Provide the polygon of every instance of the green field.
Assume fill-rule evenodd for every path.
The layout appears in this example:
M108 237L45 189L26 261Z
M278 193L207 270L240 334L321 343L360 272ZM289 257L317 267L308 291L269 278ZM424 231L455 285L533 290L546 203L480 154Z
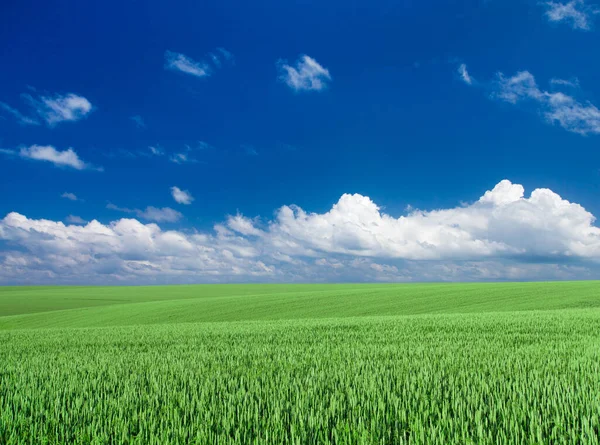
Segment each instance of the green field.
M600 282L581 282L476 284L220 285L141 287L0 287L0 444L54 444L73 443L118 444L308 443L373 444L599 444L600 436Z

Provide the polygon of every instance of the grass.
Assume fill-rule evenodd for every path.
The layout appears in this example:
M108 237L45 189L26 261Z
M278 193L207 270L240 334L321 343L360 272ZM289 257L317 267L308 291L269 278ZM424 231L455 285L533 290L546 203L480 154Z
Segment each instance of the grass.
M563 282L547 283L380 285L254 285L216 286L41 288L0 288L0 444L40 443L151 444L261 443L416 444L599 444L600 432L600 282Z
M0 287L0 329L17 329L57 327L97 327L170 323L353 317L358 316L382 316L436 313L465 313L559 309L583 307L600 307L600 282L592 281L573 282L466 284L399 284L291 285L198 285L137 287Z

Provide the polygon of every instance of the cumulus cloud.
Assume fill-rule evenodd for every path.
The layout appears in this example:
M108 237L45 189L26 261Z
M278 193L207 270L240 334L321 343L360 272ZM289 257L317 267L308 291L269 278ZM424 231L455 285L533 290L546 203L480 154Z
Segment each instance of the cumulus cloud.
M472 204L437 210L414 210L398 217L386 214L368 197L357 194L345 194L326 213L311 213L293 205L281 207L270 222L237 214L229 217L209 231L164 230L154 223L145 224L135 219L120 219L107 224L93 221L85 225L65 225L61 222L31 219L17 213L10 213L0 221L0 239L7 246L0 254L0 280L17 281L37 277L38 281L93 282L115 279L125 282L259 281L348 281L475 280L583 278L593 276L600 270L600 229L596 227L594 216L577 203L570 202L548 189L535 189L526 197L523 186L503 180ZM119 209L143 219L159 221L153 213L156 209Z
M331 76L328 70L322 66L314 59L306 55L301 55L294 66L288 64L284 61L279 61L277 65L280 72L279 79L295 91L319 91L327 88L328 84L331 80Z
M70 93L65 94L43 95L36 97L26 93L21 95L24 102L32 109L30 115L25 115L5 103L0 102L0 108L13 115L21 124L28 125L40 125L40 120L44 122L50 127L53 127L59 123L63 122L80 120L87 116L93 109L92 105L85 97Z
M171 193L173 198L177 203L187 205L191 204L194 199L190 192L186 190L182 190L177 187L178 186L174 186L172 187L171 188Z
M62 151L58 150L52 146L47 146L34 145L27 147L22 147L19 151L4 149L0 150L0 153L10 156L17 156L29 160L49 162L58 167L72 168L78 170L84 170L89 169L102 171L102 167L95 167L92 165L81 160L77 154L72 148Z
M587 5L584 0L572 0L572 1L565 3L549 1L545 3L547 19L551 22L564 22L570 25L573 29L580 30L590 30L591 26L591 19L592 15L596 14L600 11Z
M223 48L217 48L216 52L209 53L207 57L208 61L204 60L196 61L184 54L170 51L165 51L165 69L169 70L178 71L197 77L206 77L211 75L215 69L219 69L225 63L233 63L233 55L228 51Z

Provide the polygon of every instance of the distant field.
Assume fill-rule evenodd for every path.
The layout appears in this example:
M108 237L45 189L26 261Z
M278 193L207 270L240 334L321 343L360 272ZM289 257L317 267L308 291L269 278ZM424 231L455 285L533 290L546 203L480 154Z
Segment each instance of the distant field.
M599 444L600 431L600 282L372 285L237 285L138 287L0 287L0 443L165 444L249 443L430 444Z
M287 285L198 285L135 287L0 287L0 329L60 327L96 327L189 322L202 322L381 316L445 313L464 313L518 311L600 307L600 282L594 281L572 282L465 284L401 284Z

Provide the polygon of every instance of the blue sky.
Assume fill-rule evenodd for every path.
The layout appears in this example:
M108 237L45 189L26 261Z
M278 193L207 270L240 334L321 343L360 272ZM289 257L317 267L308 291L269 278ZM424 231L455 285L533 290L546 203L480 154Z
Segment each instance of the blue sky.
M368 281L509 280L598 278L600 251L600 231L596 225L600 171L600 91L597 84L600 64L593 55L600 44L600 5L587 1L555 2L486 0L463 2L253 2L105 2L100 5L77 2L4 2L0 8L0 219L0 283L168 283L250 281Z

